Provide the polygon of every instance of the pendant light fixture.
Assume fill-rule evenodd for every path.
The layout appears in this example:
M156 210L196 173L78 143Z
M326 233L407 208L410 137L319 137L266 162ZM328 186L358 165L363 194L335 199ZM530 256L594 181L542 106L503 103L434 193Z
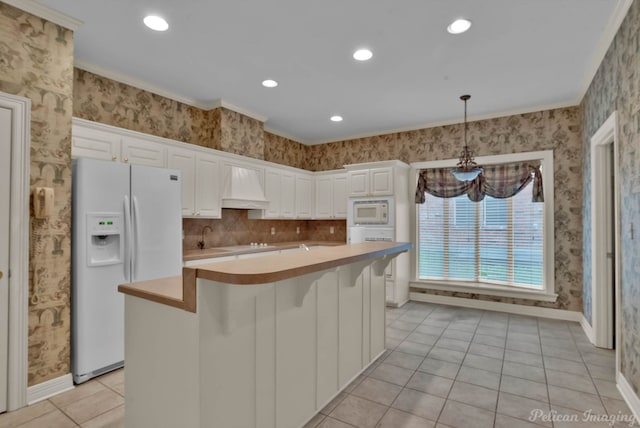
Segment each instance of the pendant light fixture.
M467 101L472 97L469 95L463 95L459 98L464 102L464 148L460 154L459 161L456 166L456 168L450 171L457 180L464 182L472 181L477 178L479 174L483 172L483 168L477 165L477 164L474 160L473 154L469 149L467 143L467 131L468 127L467 120Z

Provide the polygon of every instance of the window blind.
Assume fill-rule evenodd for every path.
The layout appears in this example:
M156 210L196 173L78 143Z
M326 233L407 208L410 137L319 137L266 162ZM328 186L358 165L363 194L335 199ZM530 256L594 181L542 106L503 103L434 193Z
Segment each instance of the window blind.
M544 203L531 201L531 191L534 183L530 182L523 191L510 198L500 199L487 196L480 202L471 202L466 194L453 198L439 198L426 193L426 202L419 206L418 219L419 238L418 252L418 278L424 280L445 280L493 283L503 285L539 289L543 289L543 231Z

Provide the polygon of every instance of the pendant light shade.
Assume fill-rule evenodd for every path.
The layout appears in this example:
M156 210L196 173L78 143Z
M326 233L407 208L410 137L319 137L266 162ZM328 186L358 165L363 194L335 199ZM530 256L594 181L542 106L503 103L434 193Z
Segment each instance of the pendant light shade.
M467 120L467 102L471 96L469 95L463 95L459 98L464 102L465 107L464 110L464 147L460 154L459 161L454 169L450 171L458 181L466 182L475 180L479 174L483 172L483 168L478 165L474 160L473 154L469 149L467 143L467 131L468 127Z

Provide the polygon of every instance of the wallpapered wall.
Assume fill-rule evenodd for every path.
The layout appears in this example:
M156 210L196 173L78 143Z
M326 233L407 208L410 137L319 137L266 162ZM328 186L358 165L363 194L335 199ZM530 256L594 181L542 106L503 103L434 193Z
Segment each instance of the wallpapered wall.
M205 111L80 69L74 69L74 97L73 110L74 116L93 121L167 138L259 159L264 159L264 128L262 122L224 108L217 108L209 111Z
M71 178L70 165L73 69L73 32L0 2L0 91L32 99L31 121L30 174L30 186L52 187L55 192L55 212L48 220L31 220L30 242L28 372L28 384L32 385L70 373L70 225Z
M621 204L620 222L621 226L621 263L622 339L621 344L622 372L636 393L640 393L640 2L634 1L582 102L583 110L584 136L583 145L585 155L584 159L583 198L584 238L583 242L585 278L584 283L584 313L588 320L592 318L591 283L591 185L590 181L591 167L590 139L613 111L617 111ZM630 230L633 225L635 237L631 239Z
M581 113L579 108L567 108L498 118L469 123L469 144L478 156L545 150L554 150L555 198L555 283L558 300L554 303L463 293L415 289L411 291L434 294L539 306L577 311L582 310L582 158ZM345 164L395 159L409 162L457 158L462 145L463 125L452 125L313 146L308 148L306 169L327 170L338 168Z
M308 164L307 155L310 148L295 141L281 136L270 133L265 131L264 135L265 139L264 150L264 160L303 169L310 169Z

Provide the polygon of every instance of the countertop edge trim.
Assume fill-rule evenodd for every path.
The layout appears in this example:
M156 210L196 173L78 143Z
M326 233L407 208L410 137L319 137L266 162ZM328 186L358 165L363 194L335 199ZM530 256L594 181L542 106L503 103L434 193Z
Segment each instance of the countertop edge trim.
M124 294L140 298L184 310L191 312L196 312L194 303L193 308L189 305L188 306L184 300L175 299L165 296L157 294L147 291L140 290L123 285L118 285L118 291ZM184 283L183 288L184 290Z
M275 282L340 266L379 257L390 254L398 254L411 250L412 243L402 243L395 247L365 253L347 257L330 260L293 268L268 273L249 274L225 273L195 268L183 268L186 269L191 269L196 271L196 277L213 281L238 285L255 285ZM193 280L193 286L195 286L195 277Z

